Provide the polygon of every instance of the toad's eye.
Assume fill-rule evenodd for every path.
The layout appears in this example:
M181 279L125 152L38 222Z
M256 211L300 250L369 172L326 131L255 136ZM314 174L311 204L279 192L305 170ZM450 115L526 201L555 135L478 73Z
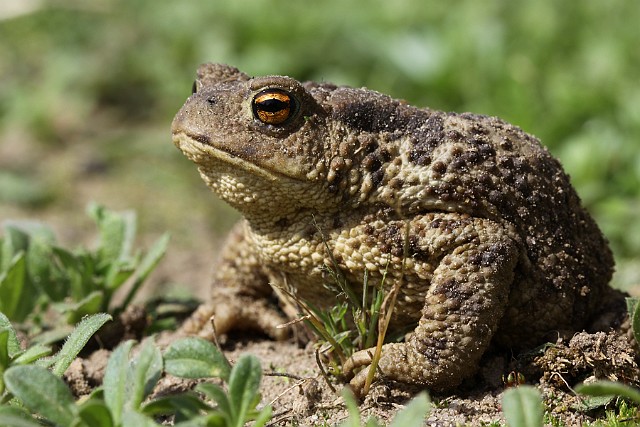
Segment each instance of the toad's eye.
M292 94L286 91L279 89L265 89L257 94L253 99L252 106L254 116L263 123L273 125L279 125L284 123L295 114L297 107L296 102Z

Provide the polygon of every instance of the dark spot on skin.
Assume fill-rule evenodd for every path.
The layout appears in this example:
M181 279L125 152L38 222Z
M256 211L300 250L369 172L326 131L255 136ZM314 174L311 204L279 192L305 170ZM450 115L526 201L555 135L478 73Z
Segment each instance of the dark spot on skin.
M443 174L445 173L447 169L447 165L444 163L440 161L436 161L438 162L433 163L432 167L433 171L439 174Z
M380 168L382 164L379 158L379 157L374 154L368 154L363 160L362 164L366 171L376 171Z
M205 144L209 144L210 142L210 138L206 135L199 134L197 135L190 135L193 139L201 143Z
M375 133L384 131L389 132L405 128L408 121L408 114L402 112L399 107L399 103L387 97L376 94L371 94L371 99L359 102L350 101L343 104L339 104L333 111L333 119L344 123L353 129L362 131Z
M276 226L283 229L289 226L290 225L290 221L285 217L278 219L275 223Z
M463 138L463 136L459 131L455 130L448 130L446 133L446 137L452 141L457 142L462 140Z
M384 177L384 170L380 169L377 170L371 174L372 182L372 183L374 187L378 187L383 181Z
M428 164L431 160L431 155L434 149L445 141L444 124L444 113L432 113L426 118L425 122L415 129L408 129L414 136L416 141L409 153L409 158L413 163L424 166Z
M490 267L502 263L504 256L505 248L501 245L496 244L478 253L476 253L469 257L469 263L476 266L486 267Z

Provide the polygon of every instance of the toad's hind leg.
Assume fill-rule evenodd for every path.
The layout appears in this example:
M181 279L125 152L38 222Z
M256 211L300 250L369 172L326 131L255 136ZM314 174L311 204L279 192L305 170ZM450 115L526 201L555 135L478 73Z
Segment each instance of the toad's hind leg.
M282 340L289 336L289 330L278 327L288 321L278 308L267 276L260 264L250 242L246 237L246 225L242 222L236 225L224 245L220 260L216 268L211 296L207 302L199 307L183 324L179 332L184 335L197 335L209 339L213 338L213 329L210 320L213 316L216 334L225 334L233 330L256 330L262 332L275 339Z
M454 238L447 250L435 270L427 292L418 325L406 342L387 344L383 346L376 376L400 382L423 385L434 390L452 389L476 371L480 359L490 342L507 305L509 294L520 252L516 243L499 225L487 220L478 219L466 225L464 233L454 232L450 235L467 236L463 243ZM354 354L345 365L345 373L352 373L356 368L369 365L374 349L367 349ZM362 392L368 369L363 369L352 379L351 384L357 394Z

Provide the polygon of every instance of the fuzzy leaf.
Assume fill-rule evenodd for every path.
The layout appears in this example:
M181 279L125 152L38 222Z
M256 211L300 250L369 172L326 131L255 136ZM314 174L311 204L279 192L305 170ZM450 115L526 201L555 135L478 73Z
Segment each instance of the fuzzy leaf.
M575 389L577 393L593 396L619 396L627 398L637 403L640 403L640 391L636 388L619 383L604 380L588 384L580 384Z
M80 322L69 336L61 349L55 356L55 363L52 369L53 374L61 377L67 369L73 360L79 353L91 337L97 331L108 321L112 319L111 315L103 313L99 313L92 316L87 317Z
M112 427L115 425L113 421L112 416L108 408L104 402L93 399L85 402L79 407L78 415L81 420L84 421L87 426L96 427Z
M104 299L104 292L96 290L90 293L79 301L65 306L64 307L63 311L67 313L67 323L78 323L85 316L97 313L103 308L102 306Z
M225 424L227 426L232 425L231 422L232 413L231 408L231 404L228 396L221 387L215 384L207 383L201 383L196 386L195 390L204 394L208 398L216 402L217 403L219 412L222 414L226 421Z
M153 399L152 401L144 405L142 409L142 413L152 416L176 414L176 421L191 419L199 415L200 411L210 409L195 393L187 392L188 393L174 394Z
M125 400L125 389L127 381L128 367L128 360L129 354L135 342L132 339L119 345L111 354L108 361L103 381L105 403L112 413L114 425L119 425L121 421Z
M20 344L18 340L14 329L6 315L0 312L0 329L5 329L9 331L8 339L7 344L7 348L9 356L12 357L16 354L21 351Z
M243 355L233 367L231 371L228 387L229 399L231 404L232 422L232 426L242 427L248 419L248 412L254 409L262 374L260 362L255 356L249 355Z
M518 387L509 389L504 392L503 399L503 410L507 423L511 427L541 427L543 424L543 408L540 394L534 387L522 385Z
M10 406L0 406L0 426L7 427L42 427L42 425L35 420L31 415L18 408Z
M125 408L129 408L138 410L143 400L153 389L162 372L163 363L161 354L158 348L154 345L153 339L149 338L144 343L141 350L135 359L133 359L129 366L127 380Z
M13 364L18 365L23 365L32 363L50 354L52 350L50 347L39 344L35 344L20 354L13 362Z
M137 293L142 284L148 276L155 268L164 255L165 255L169 240L169 235L164 233L153 245L141 261L136 271L135 280L123 302L122 307L124 308L129 305Z
M108 210L102 206L93 204L88 207L88 213L96 222L99 230L100 238L100 245L98 252L101 269L118 261L125 261L130 255L136 228L136 220L134 212L116 213Z
M0 273L0 310L8 317L14 321L18 322L22 322L31 311L35 303L35 298L25 298L24 296L30 289L26 272L25 252L20 252L13 257L6 272Z
M35 365L10 367L4 375L6 384L10 392L21 400L25 406L33 412L38 413L50 421L62 426L70 426L73 419L74 399L70 391L64 382L46 369Z
M165 366L166 371L173 375L184 378L201 378L218 377L228 381L231 368L227 360L217 347L210 342L200 338L191 337L178 340L171 345L164 354Z

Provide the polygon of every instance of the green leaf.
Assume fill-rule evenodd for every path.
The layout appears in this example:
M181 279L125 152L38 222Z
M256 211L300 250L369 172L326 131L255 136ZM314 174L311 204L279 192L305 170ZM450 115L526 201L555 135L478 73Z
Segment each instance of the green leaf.
M575 387L575 391L578 393L593 396L619 396L627 398L637 403L640 403L640 391L636 388L615 382L607 381L598 381L588 384L581 384Z
M219 377L228 382L231 369L230 364L217 347L210 342L200 338L192 337L177 340L168 348L164 355L165 365L165 370L169 373L175 376L185 378L202 378Z
M175 423L174 427L226 427L227 423L224 417L218 412L213 412L204 416L195 417L188 420ZM254 427L258 427L256 424Z
M148 276L155 268L164 255L165 255L169 240L169 234L165 234L156 241L148 252L141 261L136 271L136 277L134 282L126 297L125 298L121 307L124 308L129 305L137 293L142 284Z
M106 275L105 282L105 288L110 290L112 292L116 290L128 279L132 276L135 271L135 267L128 263L118 262L114 262L110 267Z
M7 346L9 356L12 357L16 354L21 351L21 348L14 329L10 321L7 316L0 312L0 329L5 329L9 331Z
M0 328L0 382L1 380L1 375L3 371L3 368L8 367L10 360L9 351L8 347L9 347L8 341L9 343L10 330L5 328ZM0 393L1 394L2 389Z
M632 323L632 331L636 342L640 343L640 304L637 303L639 299L635 298L634 299L630 298L627 298L627 302L629 305L629 300L635 300L630 304L633 306L633 310L630 312L630 316Z
M44 290L52 301L61 301L69 295L74 299L78 299L82 297L83 283L85 279L83 272L83 263L71 252L61 247L53 246L52 252L58 266L56 281L57 287L51 290Z
M156 427L159 425L150 418L138 412L131 410L125 410L123 417L122 424L123 426L148 427Z
M543 424L543 409L541 396L537 389L531 386L522 385L518 387L508 389L504 392L502 405L507 424L511 427L541 427Z
M102 269L118 261L125 261L130 255L136 230L136 220L134 212L116 213L108 210L102 206L95 204L88 206L88 213L96 222L99 230L100 240L100 246L98 250L99 263Z
M348 417L339 427L361 427L360 416L360 412L353 395L351 391L345 388L342 393L343 398L347 407Z
M9 224L4 227L4 231L5 237L2 242L2 246L1 250L2 254L1 261L2 259L2 265L0 265L0 271L4 271L7 270L13 258L20 252L26 252L28 248L29 238L28 234L18 228L14 225Z
M97 331L108 321L112 319L111 315L103 313L98 313L82 320L75 328L68 338L59 352L55 356L55 363L52 369L54 375L61 377L75 358L86 344L93 334Z
M253 424L253 427L263 427L267 422L271 420L272 414L272 409L271 405L267 405L255 416L255 420Z
M24 296L29 287L27 282L25 252L19 252L11 261L7 271L0 273L0 310L9 318L17 322L22 322L31 311L36 298L25 298Z
M215 384L207 383L201 383L196 386L195 390L204 394L208 398L216 402L218 406L219 411L225 419L225 424L227 427L232 425L232 418L231 403L228 396L222 388Z
M430 409L431 403L427 393L423 392L413 398L405 408L396 414L390 427L419 427L423 425L424 420Z
M260 362L254 355L242 355L236 364L232 368L228 385L229 400L231 404L232 422L232 426L242 427L248 419L248 413L255 408L255 403L258 392L262 374Z
M127 382L127 399L124 407L138 410L143 400L153 389L161 375L163 364L161 353L155 344L152 338L148 338L144 343L141 350L135 359L133 359L129 367Z
M50 354L52 350L50 347L39 344L37 344L30 347L13 360L13 364L18 365L23 365L32 363Z
M65 383L46 369L35 365L28 365L24 366L15 366L8 369L5 374L6 385L10 392L22 401L24 405L32 411L38 413L50 421L62 426L70 426L73 419L74 399Z
M128 340L117 347L112 353L109 358L105 372L103 382L105 402L112 414L114 425L119 425L121 421L124 405L126 397L125 390L127 382L128 366L128 356L135 342L132 340Z
M96 399L91 399L84 402L78 409L78 416L87 426L94 427L114 427L114 423L109 409L104 402Z
M102 306L104 299L104 291L97 290L90 293L78 302L64 306L63 311L67 313L67 323L76 323L81 320L84 316L97 313L104 307Z
M191 419L199 415L202 410L210 409L195 393L191 392L169 395L157 398L146 404L142 408L142 413L152 416L176 414L176 421Z
M7 427L42 427L42 424L38 423L33 417L22 410L15 407L7 406L0 406L0 426Z

